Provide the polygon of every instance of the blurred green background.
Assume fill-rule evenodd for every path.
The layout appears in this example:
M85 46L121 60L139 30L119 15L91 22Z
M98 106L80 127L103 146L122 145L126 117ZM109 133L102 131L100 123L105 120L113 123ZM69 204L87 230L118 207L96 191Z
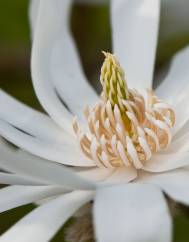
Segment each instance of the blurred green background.
M0 3L0 86L12 95L33 107L40 109L41 108L36 98L31 84L30 65L30 51L31 45L28 18L28 0L18 0L14 1L10 0L1 0ZM76 43L78 47L82 62L87 76L95 86L97 82L102 59L101 50L111 51L111 33L109 21L109 10L108 6L87 6L75 4L72 10L71 25L73 33L76 39ZM159 70L170 58L175 52L183 46L189 43L189 34L183 34L162 42L160 37L157 54L156 69ZM174 219L174 242L189 242L189 213L187 208L183 208L181 213L177 214ZM20 218L30 211L36 206L33 205L28 205L0 214L0 234L5 231ZM53 241L63 241L63 232L61 230ZM161 21L161 25L163 25L165 20L162 17Z

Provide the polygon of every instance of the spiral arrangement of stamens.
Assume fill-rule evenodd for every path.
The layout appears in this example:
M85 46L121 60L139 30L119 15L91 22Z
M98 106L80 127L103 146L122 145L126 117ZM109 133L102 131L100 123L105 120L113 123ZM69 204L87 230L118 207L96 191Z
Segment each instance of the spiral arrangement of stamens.
M122 80L124 75L120 68L119 64L115 59L113 55L108 54L101 71L101 82L103 86L103 92L101 96L101 100L91 110L87 107L84 111L88 126L87 131L83 131L79 125L76 117L73 122L73 127L74 131L77 136L81 149L86 156L91 159L100 167L111 168L125 166L133 166L137 169L141 169L145 161L149 160L154 153L167 147L172 140L171 129L175 122L175 116L174 112L170 106L157 98L152 91L148 91L147 101L138 91L134 90L128 89Z

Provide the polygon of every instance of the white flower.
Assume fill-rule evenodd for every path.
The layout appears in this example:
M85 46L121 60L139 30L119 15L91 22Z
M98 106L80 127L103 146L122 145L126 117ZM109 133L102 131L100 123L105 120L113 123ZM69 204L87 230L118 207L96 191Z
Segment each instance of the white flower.
M29 203L48 198L46 202L20 220L1 237L1 241L40 242L49 241L63 224L82 206L89 201L94 201L93 209L95 233L98 242L104 242L152 242L171 242L172 226L171 219L163 192L178 202L189 204L189 190L187 185L189 181L188 170L189 161L188 122L189 118L188 95L188 83L189 71L188 67L189 49L187 48L180 52L173 60L169 73L162 84L155 90L158 97L171 104L176 114L176 123L173 129L171 145L164 150L153 154L151 158L136 169L134 165L105 168L98 167L95 160L89 159L80 149L72 127L73 118L75 114L84 129L87 125L83 117L83 109L87 104L92 107L101 100L87 82L82 71L73 41L68 28L71 0L41 0L33 27L32 72L33 85L40 102L48 115L36 111L17 101L1 90L0 95L0 135L22 149L16 150L1 142L0 151L0 168L10 173L0 172L0 179L1 183L13 185L0 190L0 208L1 212ZM113 0L111 4L111 12L113 32L113 50L127 74L128 86L141 91L145 88L151 88L152 84L160 9L160 0L127 1Z

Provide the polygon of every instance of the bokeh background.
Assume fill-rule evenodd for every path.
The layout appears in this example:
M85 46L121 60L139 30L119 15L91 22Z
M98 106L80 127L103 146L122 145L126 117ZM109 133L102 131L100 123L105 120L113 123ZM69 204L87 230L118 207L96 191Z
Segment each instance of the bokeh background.
M31 46L28 16L28 0L1 0L0 3L0 87L23 102L37 109L42 110L35 96L31 82L30 67L30 54ZM86 75L95 87L98 87L99 72L102 61L102 57L101 50L111 51L111 31L109 17L109 9L108 5L103 5L99 6L93 5L85 5L77 3L73 5L71 20L71 26L79 51ZM168 18L166 14L167 10L165 5L162 10L162 16L160 24L160 33L158 45L156 65L156 72L160 73L162 69L167 67L170 59L176 51L189 43L189 20L186 24L187 19L179 19L175 21L184 26L184 30L174 35L175 25L174 19ZM189 242L189 208L177 204L177 211L174 217L174 242ZM35 206L31 204L0 214L0 234L5 231L19 219L34 208ZM61 229L53 241L63 241L63 230ZM166 28L169 27L173 33L169 38ZM182 16L182 11L178 7L178 11ZM189 14L189 8L184 10ZM180 3L188 0L176 1ZM184 31L188 27L188 32ZM177 8L176 4L173 8Z

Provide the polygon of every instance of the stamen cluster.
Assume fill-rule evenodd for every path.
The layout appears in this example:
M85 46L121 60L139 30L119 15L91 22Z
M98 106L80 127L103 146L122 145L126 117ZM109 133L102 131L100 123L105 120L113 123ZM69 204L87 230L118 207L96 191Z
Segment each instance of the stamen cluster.
M126 84L124 72L113 54L105 53L106 57L101 70L101 82L103 89L100 101L90 111L88 107L84 111L88 126L88 130L84 133L75 118L73 122L73 129L77 136L81 148L84 154L95 162L97 166L111 168L125 166L133 166L137 169L141 169L145 161L149 160L155 152L164 149L170 144L172 136L171 133L171 129L175 122L175 115L173 110L169 105L158 99L152 91L148 91L147 101L137 90L128 89Z

